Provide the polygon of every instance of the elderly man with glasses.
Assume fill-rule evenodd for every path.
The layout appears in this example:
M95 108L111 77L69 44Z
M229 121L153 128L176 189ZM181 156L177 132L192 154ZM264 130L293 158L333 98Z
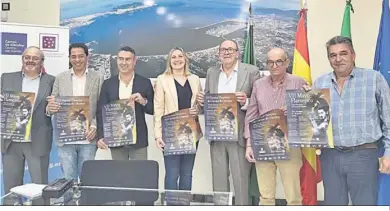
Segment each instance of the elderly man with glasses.
M38 47L30 46L23 53L22 58L21 71L5 73L1 74L1 92L28 92L35 93L35 102L30 112L26 108L30 109L31 104L23 108L25 116L32 115L31 123L26 126L26 134L24 140L19 140L4 138L1 141L1 149L3 165L4 185L5 194L8 194L13 187L23 185L23 179L25 168L25 163L27 162L32 183L41 184L48 184L48 179L49 157L52 146L52 127L51 118L45 115L47 103L46 98L52 91L55 77L42 71L44 63L44 54ZM12 205L16 202L9 198L5 198L3 203L6 205ZM43 199L32 200L33 205L43 205Z
M254 158L249 128L249 123L264 114L274 109L282 109L286 112L286 102L285 100L286 90L294 90L301 89L306 83L304 79L287 73L287 69L290 61L289 60L286 51L280 48L273 48L267 54L267 65L271 74L254 82L253 89L247 110L245 122L245 132L244 136L247 140L246 145L246 159L250 162L255 163L258 180L260 196L260 205L275 205L276 181L276 169L278 168L280 173L288 205L301 205L302 201L299 172L302 165L301 154L300 148L293 148L289 149L289 160L263 161L256 161Z
M235 93L238 103L238 135L238 139L234 141L210 141L210 150L212 167L213 187L214 191L229 191L229 176L231 171L233 181L235 197L235 205L249 205L248 187L249 179L250 163L245 160L245 141L243 137L246 108L249 102L249 98L252 91L253 83L260 77L258 67L242 63L238 60L240 55L237 43L232 40L224 40L219 47L219 58L221 62L220 66L210 68L207 72L205 87L205 93ZM197 98L198 101L202 107L204 100L204 94L200 93Z

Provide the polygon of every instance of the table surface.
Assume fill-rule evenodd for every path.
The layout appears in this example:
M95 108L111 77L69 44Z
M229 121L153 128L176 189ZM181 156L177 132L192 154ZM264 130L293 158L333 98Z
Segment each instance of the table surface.
M232 205L233 193L231 192L198 192L178 190L145 189L137 188L109 187L86 186L75 186L68 190L62 195L63 197L55 199L50 199L50 205L69 205L73 206L82 205L104 205L125 206L138 205L163 206L172 205L195 206L205 205L212 206L219 205L224 206L228 206ZM30 199L14 193L10 193L1 197L1 203L5 205L31 205L33 200L42 200L42 198ZM144 199L149 198L154 200L148 203L144 202L139 203L132 201L133 197ZM92 200L94 204L88 204ZM102 202L99 202L101 198Z

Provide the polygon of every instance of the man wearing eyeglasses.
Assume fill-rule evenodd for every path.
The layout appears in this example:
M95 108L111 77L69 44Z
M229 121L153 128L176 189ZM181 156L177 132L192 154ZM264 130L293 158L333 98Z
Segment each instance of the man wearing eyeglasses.
M271 74L254 82L253 89L247 110L245 122L246 153L245 157L250 162L255 163L260 196L260 205L275 205L276 181L276 169L278 168L280 173L288 205L301 205L302 198L301 194L299 173L302 165L301 154L300 148L289 148L289 160L265 161L256 161L254 158L249 128L249 123L269 111L282 108L286 112L286 102L285 100L286 90L294 90L301 89L306 83L304 79L287 73L287 69L289 65L289 60L286 51L280 48L273 48L267 54L267 65Z
M4 185L4 190L6 194L10 192L10 189L23 184L24 168L26 159L32 183L41 184L48 184L48 179L49 157L52 145L52 126L50 117L45 115L46 107L47 103L46 98L51 93L55 78L53 76L41 71L43 67L44 59L44 53L38 48L33 46L27 48L22 55L22 70L17 72L7 73L3 73L1 77L1 92L9 91L18 92L31 92L35 93L35 102L32 111L32 122L29 136L24 140L1 139L1 149L3 165ZM42 200L37 201L33 200L33 204L37 204L44 205ZM4 200L4 204L12 205L14 201Z
M238 60L240 55L237 43L232 40L224 40L219 47L219 58L222 64L218 67L211 67L207 72L205 87L205 91L197 96L198 103L203 107L204 97L205 93L235 93L239 105L238 118L238 140L226 142L220 141L210 142L210 150L212 167L213 187L214 191L219 191L228 192L230 188L229 176L231 171L233 181L235 196L235 205L249 205L249 200L248 189L250 164L245 159L245 141L243 137L246 108L249 102L249 97L252 91L252 84L260 77L258 67L242 63Z

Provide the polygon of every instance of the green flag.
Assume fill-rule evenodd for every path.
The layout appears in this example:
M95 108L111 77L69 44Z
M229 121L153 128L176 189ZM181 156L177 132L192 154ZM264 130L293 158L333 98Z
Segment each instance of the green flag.
M241 62L248 64L256 65L256 61L254 47L253 30L252 9L251 5L250 3L249 10L249 14L250 14L248 22L248 28L246 37L243 57L243 61ZM249 180L249 192L250 200L249 204L254 205L258 205L258 199L260 195L258 185L256 172L255 165L251 163L251 167L249 175L248 174Z
M352 39L351 34L351 22L350 17L351 11L354 12L353 7L351 3L351 0L347 0L346 3L342 25L341 32L341 36L347 37Z
M250 3L249 9L250 17L248 23L248 27L245 44L243 59L243 63L249 64L256 65L256 61L254 53L254 48L253 33L253 29L252 12L252 8Z

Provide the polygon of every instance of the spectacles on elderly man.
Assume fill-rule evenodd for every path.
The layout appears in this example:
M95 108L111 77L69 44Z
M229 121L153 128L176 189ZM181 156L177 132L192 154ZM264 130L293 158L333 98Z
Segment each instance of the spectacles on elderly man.
M268 60L267 62L267 66L269 67L273 67L275 63L276 65L276 67L282 66L283 64L287 59L281 60L283 59L280 59L276 61Z
M230 54L231 54L237 51L237 49L233 48L220 48L219 51L220 54L226 53L226 52Z

